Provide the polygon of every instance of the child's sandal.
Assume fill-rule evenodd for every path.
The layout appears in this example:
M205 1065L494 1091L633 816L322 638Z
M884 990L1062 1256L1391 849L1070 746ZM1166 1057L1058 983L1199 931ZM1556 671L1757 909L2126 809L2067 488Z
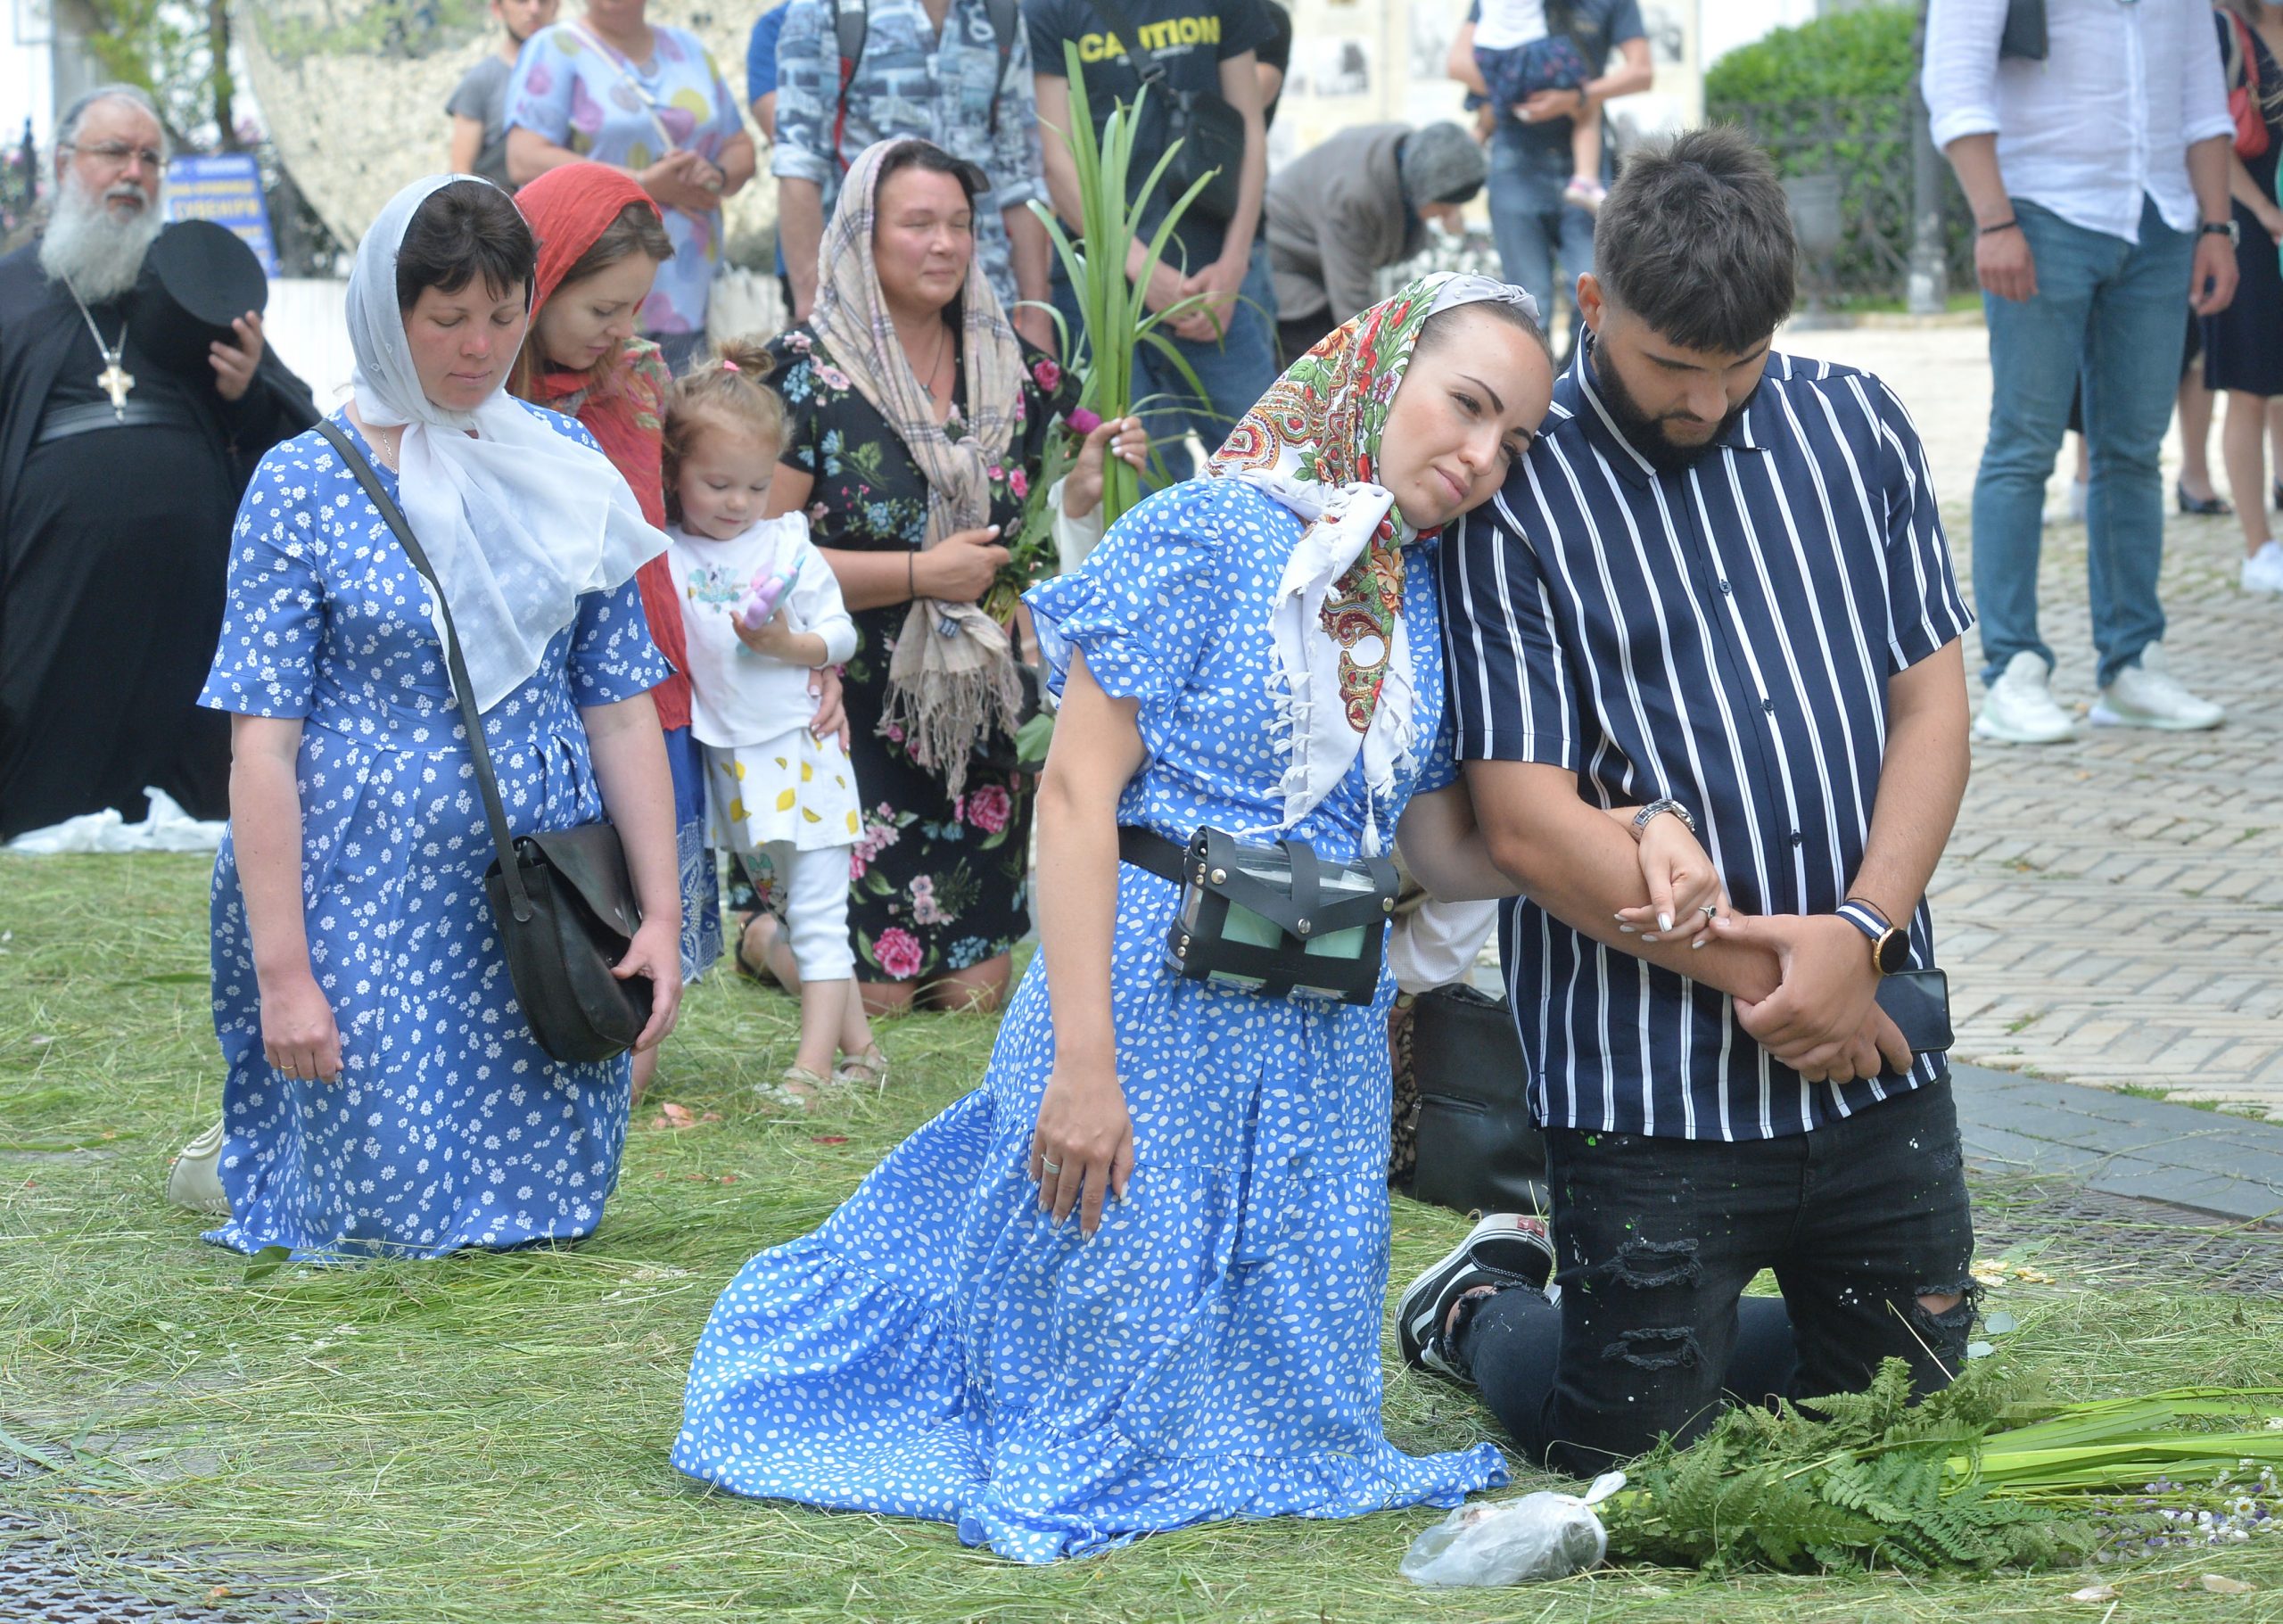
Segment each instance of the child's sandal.
M761 1091L784 1097L805 1109L837 1081L837 1077L828 1077L795 1064L787 1068L776 1084L760 1085Z
M876 1042L861 1054L845 1057L835 1069L832 1080L837 1083L870 1085L877 1091L884 1091L889 1074L889 1059Z

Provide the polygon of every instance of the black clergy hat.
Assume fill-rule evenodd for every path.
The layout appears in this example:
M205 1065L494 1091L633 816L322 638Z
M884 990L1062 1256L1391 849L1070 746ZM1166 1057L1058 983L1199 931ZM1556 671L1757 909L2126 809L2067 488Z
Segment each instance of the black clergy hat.
M136 290L132 323L140 350L170 371L203 375L209 373L209 346L215 342L235 342L234 319L266 309L268 281L257 254L233 232L207 219L187 219L167 226L149 249Z

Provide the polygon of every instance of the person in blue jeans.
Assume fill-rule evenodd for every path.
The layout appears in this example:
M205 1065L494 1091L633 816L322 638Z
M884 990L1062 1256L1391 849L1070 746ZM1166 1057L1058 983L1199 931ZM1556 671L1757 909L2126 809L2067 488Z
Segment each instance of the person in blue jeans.
M1598 76L1576 89L1540 90L1516 108L1496 107L1489 144L1488 206L1504 278L1536 296L1552 330L1553 295L1574 288L1578 276L1594 270L1594 216L1568 195L1573 177L1572 128L1578 116L1600 117L1603 103L1648 89L1654 75L1638 0L1570 0L1569 4L1548 4L1548 24L1570 37ZM1454 38L1446 70L1477 95L1488 95L1474 52L1479 3ZM1601 181L1613 177L1612 144L1603 135ZM1556 284L1557 262L1564 280Z
M1216 96L1242 115L1246 133L1238 201L1229 220L1216 220L1194 208L1182 218L1149 282L1148 305L1158 310L1202 294L1207 302L1170 325L1171 342L1194 375L1198 389L1160 351L1146 344L1134 354L1133 400L1170 481L1190 478L1195 468L1183 441L1192 432L1208 450L1218 446L1279 375L1275 354L1276 304L1261 225L1266 178L1265 136L1255 50L1273 35L1265 0L1125 0L1141 53L1155 59L1170 90ZM1078 45L1085 93L1098 134L1117 103L1136 102L1142 74L1090 0L1026 0L1040 120L1048 130L1067 128L1070 103L1064 43ZM1045 179L1057 215L1075 239L1082 223L1076 163L1061 140L1044 141ZM1078 301L1057 256L1050 293L1073 347L1082 333ZM1144 104L1145 127L1138 150L1152 156L1165 145L1167 96L1155 93ZM1161 187L1127 260L1134 275L1166 202ZM1133 181L1137 188L1148 172L1138 165Z
M2157 590L2163 538L2159 452L2176 388L2182 306L2205 316L2227 308L2238 279L2228 170L2233 134L2214 30L2201 8L2103 5L2048 8L2044 61L1999 57L2007 0L1932 0L1923 82L1933 139L1949 159L1973 210L1993 377L1990 428L1973 498L1973 576L1987 694L1974 727L1976 737L2003 743L2054 743L2071 737L2074 721L2049 692L2054 654L2039 635L2037 586L2043 495L2080 379L2090 470L2087 505L2089 592L2099 695L2092 721L2184 731L2220 726L2225 712L2172 675L2162 645L2167 625Z

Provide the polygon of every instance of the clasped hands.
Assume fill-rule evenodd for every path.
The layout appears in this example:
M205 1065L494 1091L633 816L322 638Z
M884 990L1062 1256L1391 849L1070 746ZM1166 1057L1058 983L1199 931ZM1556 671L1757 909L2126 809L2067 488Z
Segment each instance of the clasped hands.
M1246 262L1216 260L1187 277L1161 260L1151 268L1144 301L1152 311L1162 311L1197 300L1167 324L1174 336L1189 342L1218 342L1225 334L1246 270Z
M1770 959L1779 981L1774 990L1760 999L1735 998L1740 1025L1768 1053L1810 1082L1847 1082L1887 1071L1908 1072L1914 1058L1900 1030L1876 1002L1878 978L1864 934L1837 915L1747 915L1735 912L1708 856L1680 819L1667 814L1652 820L1641 832L1639 856L1650 901L1616 913L1620 932L1654 944L1687 936L1694 949L1717 942L1755 950Z

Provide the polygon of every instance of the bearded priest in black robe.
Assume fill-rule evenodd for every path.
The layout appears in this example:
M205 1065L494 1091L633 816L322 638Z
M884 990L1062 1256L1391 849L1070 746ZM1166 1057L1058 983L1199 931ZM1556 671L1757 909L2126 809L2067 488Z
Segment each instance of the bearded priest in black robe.
M227 716L195 706L218 637L235 507L256 462L269 447L316 421L307 389L266 351L257 314L185 361L165 344L166 302L136 291L147 251L161 232L165 135L147 95L134 87L107 86L78 99L58 125L50 219L35 242L0 260L0 839L110 806L134 821L145 815L144 787L161 788L195 817L226 817L229 746Z

